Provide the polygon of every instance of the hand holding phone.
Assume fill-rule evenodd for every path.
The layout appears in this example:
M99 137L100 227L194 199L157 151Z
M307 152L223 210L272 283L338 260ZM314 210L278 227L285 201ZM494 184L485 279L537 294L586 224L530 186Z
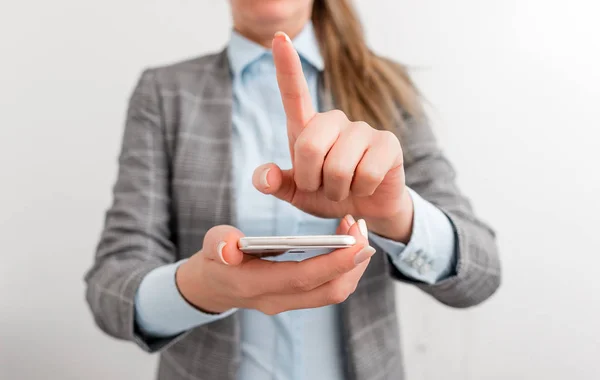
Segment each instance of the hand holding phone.
M233 308L255 309L269 315L289 310L319 307L342 302L353 293L371 258L375 251L368 243L365 221L355 222L353 218L347 217L342 220L338 229L338 237L325 236L284 237L285 245L279 245L282 241L275 242L272 237L255 237L245 238L242 232L230 226L217 226L208 231L205 237L202 250L180 265L176 274L176 283L179 290L186 300L200 309L212 313L220 313ZM305 249L314 249L328 246L332 251L328 254L315 256L299 262L295 261L274 262L260 259L257 255L243 253L238 245L246 246L246 249L261 247L258 251L264 252L264 248L273 249L277 243L276 249L286 249L290 246ZM334 249L339 243L346 247Z

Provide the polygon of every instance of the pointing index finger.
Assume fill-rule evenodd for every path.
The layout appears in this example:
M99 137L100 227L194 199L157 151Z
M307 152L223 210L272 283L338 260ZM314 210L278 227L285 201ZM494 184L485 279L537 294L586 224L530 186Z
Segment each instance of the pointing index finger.
M288 136L290 140L290 147L292 147L302 129L316 113L314 109L307 83L303 73L300 58L289 37L284 32L277 32L274 37L272 48L277 75L277 79L283 104L287 118Z

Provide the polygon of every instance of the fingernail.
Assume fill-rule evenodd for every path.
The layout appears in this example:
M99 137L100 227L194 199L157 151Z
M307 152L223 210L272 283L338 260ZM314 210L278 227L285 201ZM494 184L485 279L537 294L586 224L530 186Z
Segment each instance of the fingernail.
M229 265L225 260L223 254L223 250L227 243L223 241L220 241L217 247L217 252L219 257L224 264Z
M292 42L289 36L285 33L281 31L277 31L279 32L276 32L274 37L278 37L283 36L287 42L291 43Z
M352 215L349 214L345 216L345 219L349 226L353 226L356 222Z
M366 223L364 219L360 219L359 221L358 219L358 226L361 233L365 238L368 238L368 231Z
M368 246L363 249L357 254L356 255L354 259L356 265L358 265L373 256L376 251L373 247L369 246Z
M260 183L263 188L267 189L270 187L267 176L271 169L270 168L266 168L261 175L260 179Z

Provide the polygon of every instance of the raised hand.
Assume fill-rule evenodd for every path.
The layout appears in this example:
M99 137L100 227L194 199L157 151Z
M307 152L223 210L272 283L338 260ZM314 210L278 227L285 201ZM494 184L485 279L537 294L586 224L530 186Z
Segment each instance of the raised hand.
M364 217L373 231L400 241L407 240L412 228L413 205L405 186L402 150L398 139L392 132L376 130L363 121L352 121L340 110L318 113L314 108L298 54L286 34L280 32L275 35L273 42L273 51L278 83L287 119L289 146L293 164L291 169L283 170L273 163L262 165L255 170L252 183L261 192L275 196L310 214L321 217L340 218L347 214Z

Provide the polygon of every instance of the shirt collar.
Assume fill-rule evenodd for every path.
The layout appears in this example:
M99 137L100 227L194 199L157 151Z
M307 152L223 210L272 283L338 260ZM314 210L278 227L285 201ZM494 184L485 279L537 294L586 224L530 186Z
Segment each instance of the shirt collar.
M320 71L324 70L324 61L320 52L320 48L316 36L312 22L308 22L304 28L293 41L293 43L300 56L304 59L316 69Z
M233 30L231 36L227 52L229 61L234 75L239 75L246 67L266 53L270 53L270 50L250 40ZM324 62L320 52L318 41L317 41L312 22L308 22L301 32L293 39L293 43L300 56L315 68L321 72L324 68Z

